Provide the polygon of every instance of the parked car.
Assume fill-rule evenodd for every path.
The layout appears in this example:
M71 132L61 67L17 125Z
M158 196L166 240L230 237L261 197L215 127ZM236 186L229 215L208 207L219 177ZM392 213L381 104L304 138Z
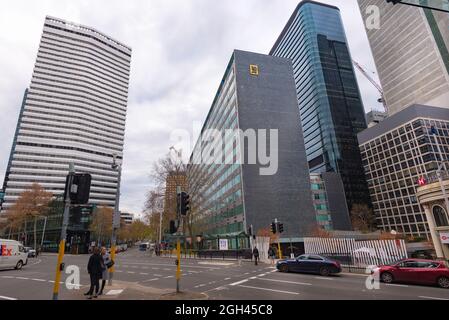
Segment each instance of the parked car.
M25 251L28 255L28 259L29 258L31 257L34 258L36 257L36 250L31 247L24 247Z
M378 273L382 282L389 284L394 282L425 285L437 285L443 288L449 289L449 270L444 261L440 261L417 259L407 259L388 265L376 267L373 271L373 273Z
M302 255L294 259L288 259L279 261L276 266L279 271L284 272L311 273L315 274L319 274L323 276L328 276L332 274L336 274L341 273L342 270L339 262L322 256L316 255Z
M28 263L28 255L25 251L25 249L21 243L17 241L0 239L0 269L14 269L19 270Z

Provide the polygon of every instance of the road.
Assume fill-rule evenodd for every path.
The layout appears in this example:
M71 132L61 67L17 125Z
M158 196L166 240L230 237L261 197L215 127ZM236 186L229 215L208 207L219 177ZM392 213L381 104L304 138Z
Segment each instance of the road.
M313 275L279 273L272 266L263 264L258 266L245 262L240 265L236 261L206 260L198 260L188 259L182 261L182 271L181 290L190 292L205 293L213 300L354 300L449 300L449 290L431 287L394 284L390 285L380 284L380 290L368 290L365 284L367 277L363 275L346 274L325 278ZM42 255L35 259L30 259L29 264L19 271L15 270L8 270L0 271L0 300L46 300L51 299L56 261L56 255ZM162 289L175 289L175 259L170 258L152 257L136 250L131 250L125 253L119 254L117 258L115 280L135 283L147 287ZM81 290L87 290L84 286L88 285L89 279L85 272L88 256L66 256L64 260L66 266L78 266L81 271ZM60 299L69 299L72 295L63 283L61 287ZM67 275L63 274L62 282L64 283Z

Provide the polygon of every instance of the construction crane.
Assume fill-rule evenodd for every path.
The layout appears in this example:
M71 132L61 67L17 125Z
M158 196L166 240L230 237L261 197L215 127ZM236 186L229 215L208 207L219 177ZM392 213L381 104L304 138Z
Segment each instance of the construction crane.
M386 102L383 89L370 75L357 61L353 60L353 63L356 68L368 79L379 92L381 94L381 98L377 100L379 101L378 102L383 104L386 113L387 111L388 113L388 108Z

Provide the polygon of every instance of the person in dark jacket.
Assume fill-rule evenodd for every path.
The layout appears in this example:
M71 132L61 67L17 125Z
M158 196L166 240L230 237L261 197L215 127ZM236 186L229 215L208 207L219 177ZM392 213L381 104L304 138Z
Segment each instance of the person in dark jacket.
M259 255L259 251L257 247L254 247L253 254L255 260L255 264L256 266L258 265Z
M90 276L91 285L90 286L90 290L84 295L88 296L88 299L92 299L92 297L97 298L100 288L100 279L102 278L102 274L105 268L104 262L102 257L100 253L100 248L94 248L93 253L89 259L87 269ZM95 289L95 295L93 294Z

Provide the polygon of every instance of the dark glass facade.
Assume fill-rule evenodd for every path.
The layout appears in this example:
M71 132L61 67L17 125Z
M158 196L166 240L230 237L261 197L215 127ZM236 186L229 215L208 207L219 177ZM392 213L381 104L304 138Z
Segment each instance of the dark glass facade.
M370 206L370 199L361 161L360 152L358 145L357 134L367 128L364 109L355 75L339 10L335 7L311 1L303 1L298 6L278 40L270 53L274 56L292 59L295 80L306 149L307 159L311 173L336 172L340 174L344 185L349 211L353 204L366 204Z

